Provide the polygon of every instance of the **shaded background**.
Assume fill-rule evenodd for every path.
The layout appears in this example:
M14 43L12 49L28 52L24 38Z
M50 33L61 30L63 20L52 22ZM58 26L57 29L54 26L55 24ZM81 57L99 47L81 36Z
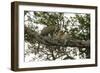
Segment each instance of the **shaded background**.
M33 11L24 11L24 36L25 52L24 54L25 58L25 62L40 61L44 61L61 60L66 60L70 59L71 60L82 59L86 59L90 58L90 25L91 27L90 20L91 22L90 16L91 16L90 14L82 13L61 12L57 12Z

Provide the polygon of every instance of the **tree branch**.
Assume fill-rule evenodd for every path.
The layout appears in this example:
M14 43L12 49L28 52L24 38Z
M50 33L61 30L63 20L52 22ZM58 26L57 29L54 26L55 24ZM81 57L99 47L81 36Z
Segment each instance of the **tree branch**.
M86 48L90 47L90 40L85 41L76 39L71 40L67 39L66 38L67 41L66 42L62 42L62 40L60 40L60 42L57 40L55 40L47 36L45 36L45 37L39 34L37 34L39 33L33 30L28 27L25 27L25 34L26 32L29 36L30 34L32 38L43 44L50 46L58 46L69 47L67 46L72 47ZM27 36L27 35L26 34L26 36ZM70 37L70 39L71 39L71 38ZM27 40L27 39L26 38L26 40ZM30 41L29 40L29 42L30 42Z

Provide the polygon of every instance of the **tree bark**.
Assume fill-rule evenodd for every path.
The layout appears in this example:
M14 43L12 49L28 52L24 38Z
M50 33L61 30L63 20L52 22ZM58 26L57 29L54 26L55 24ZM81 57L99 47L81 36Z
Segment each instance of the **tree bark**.
M46 45L51 46L58 46L69 47L67 46L71 47L75 47L84 48L89 48L90 46L90 40L85 41L76 39L71 40L67 39L66 40L68 41L64 42L60 42L49 37L45 36L45 37L39 34L37 33L39 32L36 32L27 27L25 27L25 33L29 34L27 35L32 35L30 36L34 38L32 39L35 39L39 42ZM29 40L28 42L30 42ZM70 37L70 39L71 39L71 38ZM61 39L61 41L62 41L62 40Z

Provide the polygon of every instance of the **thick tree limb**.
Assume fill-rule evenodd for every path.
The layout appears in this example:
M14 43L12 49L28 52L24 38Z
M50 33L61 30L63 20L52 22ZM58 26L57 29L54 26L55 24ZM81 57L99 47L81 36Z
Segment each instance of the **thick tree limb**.
M72 40L66 39L64 39L68 41L61 42L64 40L57 41L59 40L57 40L53 39L47 36L45 36L45 37L39 34L37 33L39 32L36 32L31 29L27 27L25 27L25 33L26 33L32 37L34 39L43 44L50 46L58 46L69 47L67 46L72 47L86 48L90 47L90 40L85 41L81 40L73 39L69 38ZM29 40L29 42L30 42L30 41Z

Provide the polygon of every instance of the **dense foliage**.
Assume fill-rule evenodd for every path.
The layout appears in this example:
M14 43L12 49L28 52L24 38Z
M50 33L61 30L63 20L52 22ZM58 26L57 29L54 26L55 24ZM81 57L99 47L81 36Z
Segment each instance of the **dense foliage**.
M24 19L25 27L25 31L24 35L25 41L25 58L29 57L31 54L32 56L30 60L31 61L35 61L52 60L59 60L76 59L85 59L90 58L90 46L86 46L87 44L91 45L89 44L90 38L90 14L72 13L53 12L49 12L31 11L25 11L24 13L25 21ZM62 33L61 35L59 34ZM63 37L61 36L64 35Z

